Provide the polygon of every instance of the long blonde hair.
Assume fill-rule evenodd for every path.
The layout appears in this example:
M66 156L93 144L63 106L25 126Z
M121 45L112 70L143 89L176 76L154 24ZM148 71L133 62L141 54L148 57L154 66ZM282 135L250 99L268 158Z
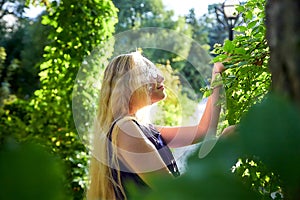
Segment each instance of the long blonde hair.
M150 104L148 89L148 84L145 80L145 75L140 64L149 65L154 65L152 63L137 52L128 54L125 54L115 57L109 64L105 70L99 97L99 104L92 145L89 176L90 176L90 182L87 193L87 200L112 200L116 199L114 188L118 188L126 199L125 192L120 180L120 170L118 170L119 163L118 163L116 143L118 128L116 125L111 135L112 147L112 158L109 160L113 163L109 163L108 152L108 137L107 135L114 120L128 115L133 101L137 104L136 99L141 104L140 107ZM112 175L110 165L112 165L116 168L118 180L116 182Z

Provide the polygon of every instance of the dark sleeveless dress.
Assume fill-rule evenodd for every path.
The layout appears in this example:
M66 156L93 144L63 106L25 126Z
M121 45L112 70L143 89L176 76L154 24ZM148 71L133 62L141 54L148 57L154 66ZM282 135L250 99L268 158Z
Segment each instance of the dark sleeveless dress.
M159 154L169 170L175 178L180 175L176 162L169 148L159 132L155 129L153 125L146 126L139 124L136 120L132 119L133 122L140 128L143 133L153 144L159 153ZM123 164L121 160L118 160L120 169L126 169L121 171L121 183L119 183L117 176L117 169L111 168L111 172L115 182L123 186L125 193L128 199L128 190L126 187L127 184L132 184L141 190L149 189L149 186L135 173L131 173L129 169ZM117 200L122 200L125 198L119 188L115 187L114 189L116 196ZM113 128L118 120L113 122L108 135L108 138L111 142L111 136ZM110 160L112 156L112 150L111 143L109 143L108 148L108 157ZM111 159L110 161L111 164Z

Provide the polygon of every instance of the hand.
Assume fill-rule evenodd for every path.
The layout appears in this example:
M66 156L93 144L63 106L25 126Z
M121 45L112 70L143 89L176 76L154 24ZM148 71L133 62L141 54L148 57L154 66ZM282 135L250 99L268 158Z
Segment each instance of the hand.
M226 127L222 132L222 134L220 135L225 136L230 135L234 133L235 131L236 133L237 125L233 125Z
M226 68L224 66L221 62L216 62L215 64L214 62L213 73L214 74L223 72Z
M213 82L218 74L220 74L224 71L225 71L226 68L224 66L221 62L218 62L214 63L214 64L212 72L212 79L211 81Z

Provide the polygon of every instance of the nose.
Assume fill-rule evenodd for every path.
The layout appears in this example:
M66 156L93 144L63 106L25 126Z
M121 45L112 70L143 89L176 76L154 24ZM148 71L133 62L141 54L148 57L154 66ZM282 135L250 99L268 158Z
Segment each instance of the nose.
M159 73L157 76L157 82L160 83L161 83L165 80L162 74Z

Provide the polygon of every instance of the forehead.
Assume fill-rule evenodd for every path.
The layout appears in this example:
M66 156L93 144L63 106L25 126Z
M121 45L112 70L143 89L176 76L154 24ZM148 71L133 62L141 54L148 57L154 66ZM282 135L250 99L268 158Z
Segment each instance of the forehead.
M148 59L140 55L134 58L134 60L136 65L141 71L145 80L152 80L154 78L155 80L158 76L160 74L158 69L153 62L152 62Z

